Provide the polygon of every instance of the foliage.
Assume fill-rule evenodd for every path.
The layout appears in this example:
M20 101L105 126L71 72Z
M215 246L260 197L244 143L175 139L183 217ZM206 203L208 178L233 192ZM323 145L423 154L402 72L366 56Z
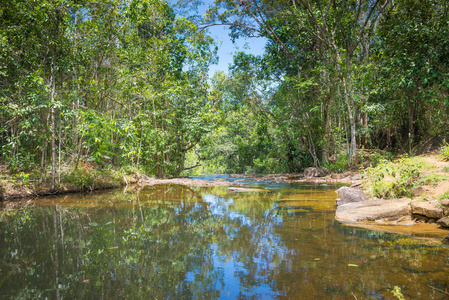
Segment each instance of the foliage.
M449 191L446 192L439 197L440 200L449 199Z
M347 155L339 155L337 159L333 162L330 162L325 165L325 166L329 171L334 172L342 172L348 169L349 167L349 161Z
M43 182L51 179L53 185L62 164L75 164L93 162L101 167L130 165L161 177L180 174L185 168L185 156L213 126L209 121L207 71L214 58L213 40L203 32L199 32L196 24L184 17L178 16L171 5L163 0L128 1L112 0L104 2L80 1L64 1L50 2L42 0L35 2L19 0L0 4L0 41L1 45L0 84L2 92L0 98L0 163L6 163L13 173L39 168Z
M448 161L449 161L449 144L447 143L445 143L440 149L440 156L441 156L443 160Z
M370 167L375 167L381 163L386 161L390 161L393 160L394 155L390 152L389 152L373 149L373 150L366 151L368 150L360 151L359 150L358 155L362 163L369 163Z
M0 3L0 164L6 164L12 173L40 170L39 180L54 185L64 166L93 162L102 168L128 166L159 177L177 176L186 172L237 172L241 173L298 172L309 166L325 166L338 171L356 163L361 150L381 149L362 161L370 160L373 167L392 152L405 153L425 138L447 134L449 106L448 53L448 2L435 0L363 1L301 1L301 5L291 5L284 1L214 1L203 16L193 15L201 1L132 0L84 1L34 1L14 0ZM206 28L217 24L229 26L232 38L259 36L267 41L264 54L257 56L242 52L236 53L228 75L220 72L208 80L209 66L216 62L216 47Z
M411 197L411 188L415 187L423 183L419 181L422 177L422 172L425 166L421 158L416 157L414 158L403 158L393 162L384 161L375 167L366 168L363 173L365 185L366 188L371 197L389 198L404 197Z

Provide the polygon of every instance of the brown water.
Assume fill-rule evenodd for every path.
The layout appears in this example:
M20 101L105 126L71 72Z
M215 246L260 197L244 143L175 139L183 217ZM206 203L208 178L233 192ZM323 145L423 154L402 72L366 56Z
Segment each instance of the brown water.
M139 191L117 191L42 199L35 206L0 214L0 299L30 299L37 298L60 299L267 299L413 299L449 299L449 250L438 244L430 244L402 235L344 226L335 221L335 186L323 186L311 184L269 185L266 193L228 193L225 188L191 188L179 186L152 186Z

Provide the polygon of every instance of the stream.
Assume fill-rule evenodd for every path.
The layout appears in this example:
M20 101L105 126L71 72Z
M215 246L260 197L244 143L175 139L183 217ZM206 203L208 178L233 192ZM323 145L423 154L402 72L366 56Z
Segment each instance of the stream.
M439 243L428 243L408 236L345 226L335 220L335 202L337 185L323 185L311 183L281 184L258 183L254 185L265 192L237 193L228 192L226 187L190 187L175 185L157 185L136 189L106 191L38 199L26 208L0 212L0 299L288 299L449 299L449 249Z

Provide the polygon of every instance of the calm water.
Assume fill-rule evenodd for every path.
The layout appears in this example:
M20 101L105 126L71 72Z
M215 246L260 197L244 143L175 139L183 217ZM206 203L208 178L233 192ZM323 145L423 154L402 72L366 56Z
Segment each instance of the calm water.
M115 191L38 200L35 206L0 214L0 299L30 299L37 298L60 299L270 299L407 299L449 299L449 250L437 244L425 244L404 236L344 226L335 221L335 186L303 185L270 185L265 193L228 193L225 188L194 188L178 186L152 186L140 190Z

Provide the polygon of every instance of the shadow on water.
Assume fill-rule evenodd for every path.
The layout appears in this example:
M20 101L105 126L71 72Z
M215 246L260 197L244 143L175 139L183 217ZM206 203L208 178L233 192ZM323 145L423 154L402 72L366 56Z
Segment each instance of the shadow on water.
M335 219L335 186L304 183L287 185L264 185L265 193L232 193L221 187L196 188L172 185L149 186L140 190L103 192L86 195L73 195L36 201L35 206L6 212L0 215L0 238L2 245L0 252L0 298L5 299L49 298L54 299L214 299L219 298L352 299L394 299L402 296L407 299L448 299L449 250L437 244L425 244L404 236L342 226Z

